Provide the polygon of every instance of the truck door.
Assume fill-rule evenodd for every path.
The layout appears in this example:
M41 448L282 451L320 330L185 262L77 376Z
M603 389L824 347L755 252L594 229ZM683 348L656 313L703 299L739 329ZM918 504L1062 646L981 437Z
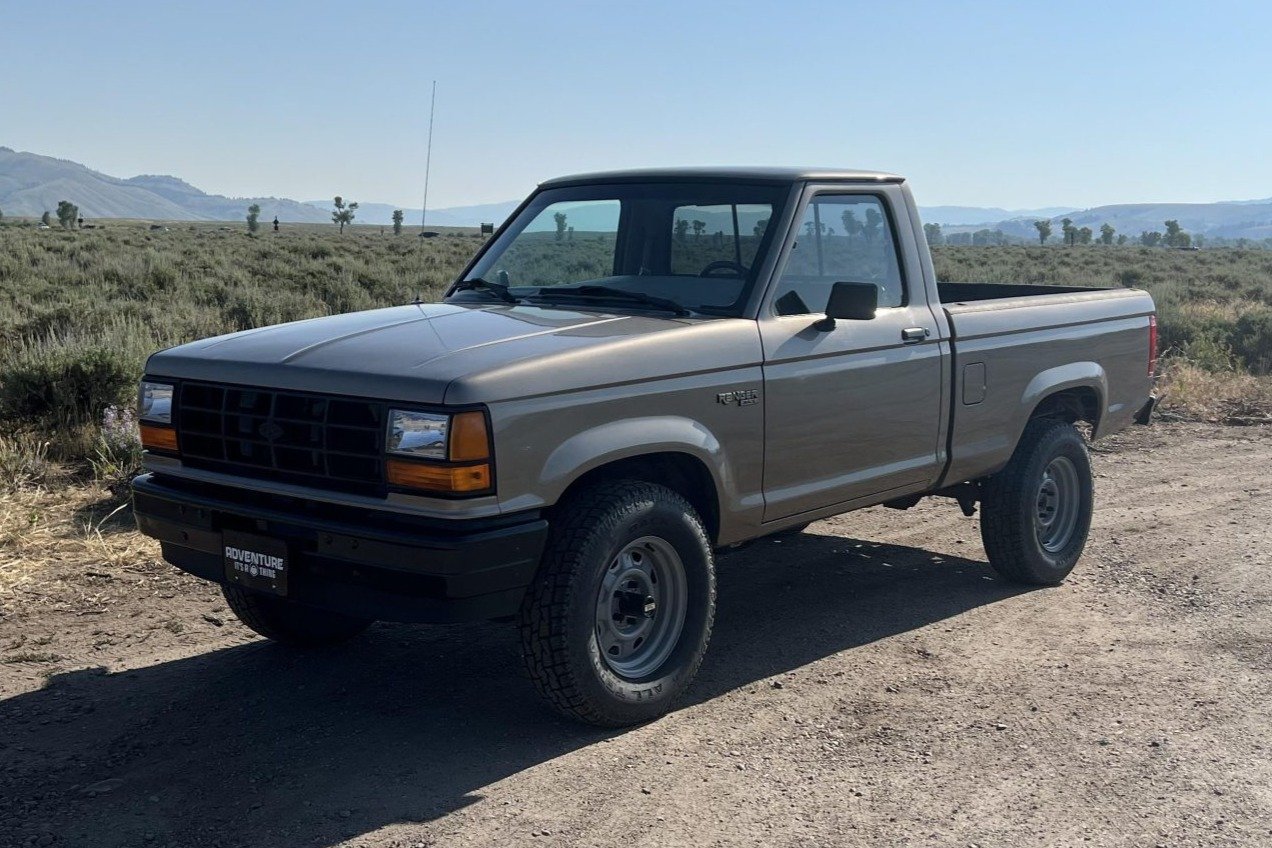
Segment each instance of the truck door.
M758 317L764 352L765 458L764 465L765 521L870 498L879 500L925 489L937 478L942 461L943 348L918 264L905 265L897 228L911 225L899 186L806 190L803 207ZM879 288L879 309L871 320L839 320L829 329L822 320L831 289L835 282L871 282Z

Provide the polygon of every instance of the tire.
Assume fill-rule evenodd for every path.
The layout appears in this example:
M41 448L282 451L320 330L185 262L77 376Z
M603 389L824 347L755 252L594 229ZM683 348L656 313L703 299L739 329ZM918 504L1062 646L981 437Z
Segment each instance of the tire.
M297 648L323 647L342 643L358 635L372 624L374 620L358 618L305 606L283 599L260 593L246 591L236 586L222 585L222 591L228 605L242 623L260 635L278 643Z
M662 486L637 480L602 483L578 493L560 508L539 570L523 601L519 624L523 661L536 688L560 714L596 726L621 727L649 721L666 713L695 676L707 648L714 617L716 593L713 552L701 519L685 498Z
M981 530L983 543L991 566L1000 576L1012 582L1030 585L1055 585L1061 583L1074 568L1085 547L1092 517L1094 496L1090 461L1085 441L1073 425L1054 419L1036 419L1028 423L1008 466L988 480L983 490Z

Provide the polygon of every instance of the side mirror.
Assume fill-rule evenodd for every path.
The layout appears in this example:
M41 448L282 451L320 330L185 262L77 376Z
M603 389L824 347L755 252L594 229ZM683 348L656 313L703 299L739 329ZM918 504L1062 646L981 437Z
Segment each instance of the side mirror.
M827 331L835 328L837 319L850 320L870 320L874 318L878 305L879 288L871 283L838 282L833 285L826 308L826 318L816 323L816 327L820 330Z

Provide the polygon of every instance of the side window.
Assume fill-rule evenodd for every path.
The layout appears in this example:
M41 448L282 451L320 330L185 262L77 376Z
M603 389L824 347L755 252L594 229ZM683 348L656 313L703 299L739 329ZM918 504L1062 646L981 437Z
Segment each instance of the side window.
M572 284L611 277L614 273L615 253L621 208L619 200L595 200L551 204L535 217L500 258L495 270L501 283L514 286L548 286Z
M713 265L712 275L741 277L750 270L762 239L772 215L772 206L768 204L728 204L705 206L677 206L673 212L669 269L671 274L696 276Z
M882 199L874 195L857 194L853 195L816 195L808 205L799 224L800 229L776 288L775 305L781 316L823 312L835 282L868 282L879 286L879 307L894 307L904 304L904 289L899 266L897 245Z

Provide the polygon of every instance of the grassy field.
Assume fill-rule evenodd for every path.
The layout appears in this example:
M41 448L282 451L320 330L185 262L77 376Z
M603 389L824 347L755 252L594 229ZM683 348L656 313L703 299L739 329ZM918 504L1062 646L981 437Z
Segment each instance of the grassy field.
M119 222L89 231L38 230L29 226L0 225L0 486L40 477L48 462L70 462L101 476L124 475L136 459L128 413L107 411L130 406L145 357L155 349L202 337L292 320L436 297L482 242L471 230L425 239L376 227L354 227L342 235L333 227L292 227L251 237L241 225L178 225L154 232L143 224ZM1214 417L1257 415L1269 396L1267 375L1272 369L1272 252L1229 249L1189 252L1127 247L943 247L934 251L938 277L943 280L1139 286L1151 290L1159 304L1163 345L1171 353L1181 406Z

